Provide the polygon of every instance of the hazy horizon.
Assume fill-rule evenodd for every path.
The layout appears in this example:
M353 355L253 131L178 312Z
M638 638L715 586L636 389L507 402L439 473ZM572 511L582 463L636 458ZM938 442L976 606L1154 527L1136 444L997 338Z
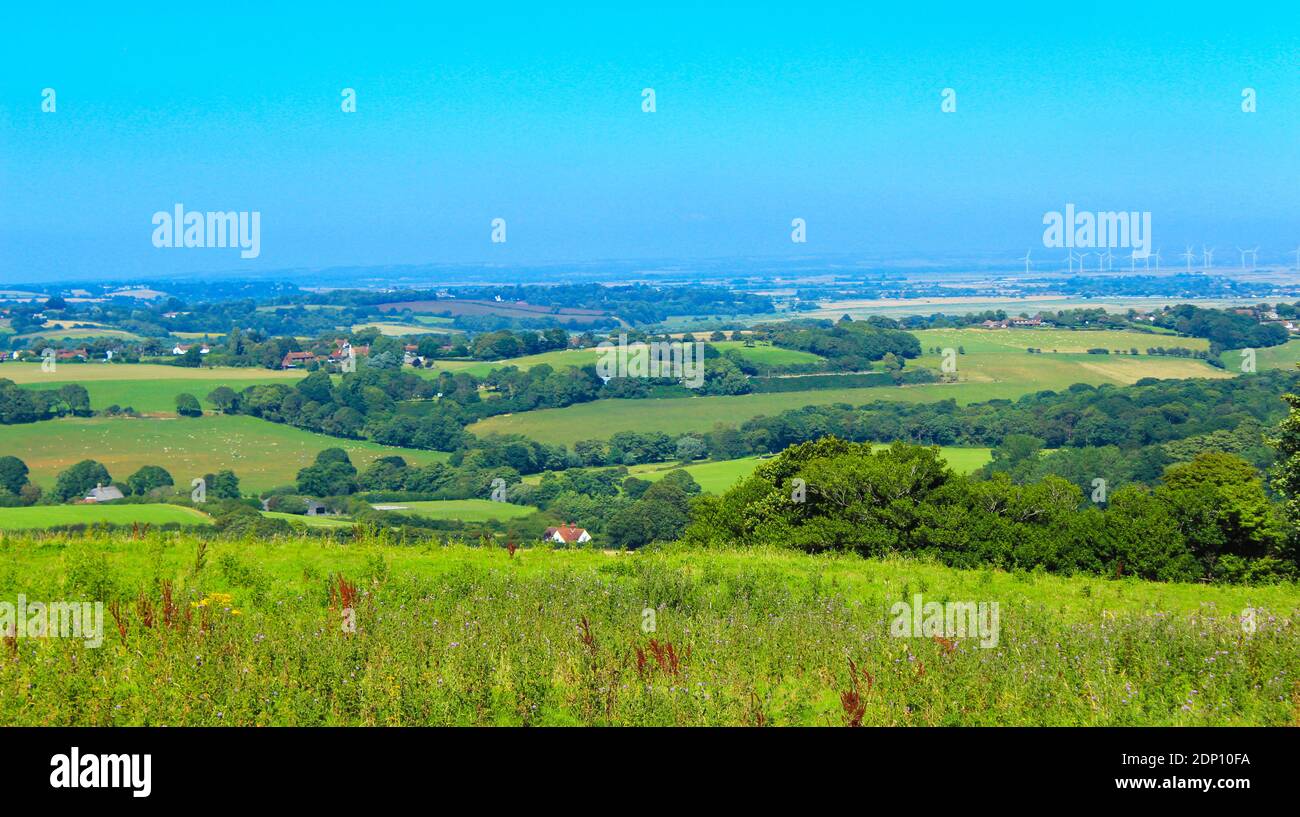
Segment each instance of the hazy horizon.
M1148 211L1168 271L1186 244L1216 247L1216 267L1236 267L1238 247L1260 247L1260 263L1287 263L1300 240L1300 161L1295 140L1300 113L1298 13L1244 14L1232 7L1198 13L1164 2L1143 10L1116 4L1051 14L1027 7L1011 26L954 4L917 23L894 11L849 7L809 11L691 4L645 13L578 5L548 12L507 3L490 15L467 9L354 12L322 4L307 14L239 3L197 25L153 7L118 12L109 20L70 15L45 36L14 40L0 61L0 282L210 274L259 276L283 270L414 265L537 265L668 259L685 264L732 258L981 256L1063 258L1043 245L1043 215L1071 204L1088 211ZM253 259L229 248L155 248L153 216L181 204L186 210L260 213L260 245ZM48 25L32 7L14 11L13 31L39 31ZM795 218L806 220L806 244L790 241ZM498 217L508 225L504 244L489 238ZM344 89L355 90L355 112L343 112ZM646 88L654 89L655 112L642 110ZM55 91L55 111L42 110L46 88ZM1255 112L1242 110L1246 88L1254 90ZM945 89L953 89L956 111L944 113Z

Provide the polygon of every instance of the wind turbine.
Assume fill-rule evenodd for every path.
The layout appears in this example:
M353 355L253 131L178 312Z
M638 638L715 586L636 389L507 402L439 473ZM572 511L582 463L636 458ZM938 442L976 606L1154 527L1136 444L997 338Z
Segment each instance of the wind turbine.
M1108 270L1113 270L1113 258L1115 258L1108 247L1103 255L1099 254L1100 263L1101 269Z
M1082 259L1080 257L1075 255L1072 248L1067 252L1067 260L1069 272L1073 275L1073 261ZM1300 248L1298 248L1297 253L1298 263L1300 263Z
M1239 247L1237 248L1240 255L1240 269L1244 271L1246 269L1245 265L1246 261L1246 255L1250 253L1250 250L1243 249Z
M1160 251L1158 247L1154 254L1155 261L1156 265L1156 272L1159 273L1160 269ZM1148 267L1149 265L1149 258L1152 256L1148 255Z
M1085 259L1093 253L1086 252L1079 255L1080 269L1080 273L1086 271L1085 263Z
M1251 255L1251 271L1255 271L1257 265L1258 259L1258 252L1259 246L1257 245L1256 247L1248 251Z
M1130 271L1135 272L1136 259L1139 256L1136 248L1131 251L1130 264Z
M1204 269L1208 271L1208 270L1212 269L1213 255L1215 248L1206 248L1203 244Z
M1192 269L1192 262L1195 255L1193 248L1188 245L1186 252L1181 255L1187 260L1187 270L1190 275Z
M1031 249L1026 251L1026 255L1022 259L1025 263L1025 271L1028 275L1030 271L1030 261Z

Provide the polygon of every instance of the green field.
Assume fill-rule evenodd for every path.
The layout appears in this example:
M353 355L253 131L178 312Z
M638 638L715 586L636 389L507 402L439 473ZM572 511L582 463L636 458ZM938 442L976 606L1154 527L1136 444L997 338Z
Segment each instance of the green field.
M416 515L435 519L471 522L501 521L527 516L537 509L527 506L481 499L469 499L467 500L455 500L383 502L375 503L381 506L401 506L394 509L401 513Z
M821 356L808 352L782 348L770 345L758 345L751 347L745 347L743 341L723 341L710 343L721 352L734 349L747 359L755 363L775 366L786 365L817 363L824 360Z
M50 341L71 340L81 340L95 338L113 338L134 341L144 340L142 336L128 331L105 327L66 328L58 327L48 327L18 335L14 335L15 339L29 340L33 338L39 338Z
M183 525L211 525L211 519L200 511L182 506L163 504L118 504L90 505L59 505L0 508L0 531L28 530L67 525L106 523L120 525L130 525L134 523L157 525L176 523Z
M219 386L225 385L237 391L250 386L278 382L292 384L306 375L302 370L272 370L259 367L251 368L233 367L187 368L155 364L58 364L54 373L42 372L39 363L7 363L0 366L0 377L31 388L49 388L68 383L83 385L88 391L93 409L101 410L111 405L134 408L137 412L175 414L175 395L185 392L192 394L207 408L212 408L206 400L206 395Z
M1122 314L1131 309L1145 312L1186 302L1186 299L1163 297L1107 297L1091 298L1064 296L1033 296L1016 298L969 297L865 300L826 301L819 304L819 309L798 316L837 320L846 313L858 321L876 315L899 319L907 316L939 313L958 315L1001 310L1013 316L1080 309L1102 309L1113 314ZM1204 309L1261 304L1262 298L1227 299L1197 299L1196 304ZM756 316L748 321L771 320L773 316Z
M430 326L417 323L413 324L389 322L372 322L353 325L350 330L355 333L367 329L378 329L381 335L396 337L402 336L438 333L446 334L450 332L454 333L460 330Z
M422 374L436 376L439 370L468 373L478 377L484 377L493 370L513 366L526 370L538 365L546 364L558 369L565 366L576 367L595 364L603 351L596 348L584 348L553 351L495 361L449 360L436 360L433 369L419 370ZM725 341L711 343L720 351L734 349L755 362L770 365L782 365L820 362L822 358L817 355L796 350L782 349L768 345L745 348L742 341Z
M1084 353L1091 348L1128 351L1135 347L1143 357L1150 347L1183 348L1205 352L1209 347L1208 340L1165 334L1151 334L1128 330L1071 330L1047 328L992 330L980 328L961 329L913 330L923 349L964 346L967 354L976 354L1015 351L1022 352L1029 347L1041 349L1046 353Z
M490 417L467 428L474 434L518 433L546 443L571 445L580 439L607 438L620 431L661 432L676 436L684 433L709 431L717 424L736 425L750 418L808 406L841 403L856 405L882 400L925 402L953 399L962 405L994 399L1014 399L1044 389L1062 391L1073 383L1130 384L1144 377L1225 377L1232 376L1198 361L1170 358L1123 358L1108 360L1100 356L1083 355L1067 356L1032 355L1022 353L959 356L958 373L962 383L755 394L732 396L623 400L601 400L564 407ZM939 366L938 357L923 359L917 365Z
M346 519L269 511L260 511L261 515L266 518L287 520L294 527L313 528L350 528L354 523Z
M841 403L857 405L878 400L925 402L953 399L962 405L994 399L1013 399L1042 390L1062 391L1075 383L1129 385L1143 378L1225 378L1233 375L1203 361L1143 354L1148 346L1208 348L1206 340L1121 331L1013 330L960 329L915 331L925 353L908 366L940 369L942 355L928 353L929 348L962 348L966 353L956 356L958 383L668 399L602 400L560 408L491 417L468 427L474 434L519 433L544 442L569 444L585 439L606 438L619 431L657 431L675 435L709 430L716 424L736 425L750 418L808 406ZM1086 355L1085 348L1129 349L1135 346L1142 355ZM1078 351L1030 355L1026 347L1041 348Z
M1278 346L1261 348L1255 351L1256 371L1283 368L1293 370L1300 361L1300 340L1290 340L1286 343ZM1220 359L1230 372L1239 372L1245 360L1242 355L1242 350L1229 350L1222 353Z
M67 537L9 536L0 541L0 598L121 600L121 629L107 613L101 650L70 638L17 638L12 659L1 662L0 725L842 725L844 692L859 691L865 725L1288 725L1300 717L1294 690L1300 658L1300 594L1295 585L1242 588L945 568L929 562L764 550L664 550L627 554L571 549L397 545L376 537L341 543L304 537L209 542L200 562L194 537L151 533L141 541L125 536ZM1000 606L996 644L970 637L945 644L926 637L891 637L892 605L918 594L926 600L995 602ZM350 634L326 588L335 573L363 588ZM141 610L159 610L164 581L183 611L170 626L141 624ZM1239 619L1246 608L1260 608L1249 633Z
M52 487L58 472L83 459L94 459L104 464L114 479L123 481L142 465L153 464L166 468L179 485L188 486L191 479L227 467L236 473L246 494L293 482L298 470L310 464L319 451L332 446L346 449L359 469L380 456L396 454L420 464L447 458L445 453L388 447L364 441L344 440L244 416L205 415L199 418L69 418L29 424L0 426L0 454L14 454L29 465L32 480L46 488Z
M680 468L690 473L705 493L720 494L751 473L766 458L755 456L731 460L701 462L683 466L678 463L658 463L629 466L629 475L656 482L670 471ZM955 472L965 474L973 472L991 460L991 448L969 448L943 446L940 454ZM887 447L880 444L877 448Z

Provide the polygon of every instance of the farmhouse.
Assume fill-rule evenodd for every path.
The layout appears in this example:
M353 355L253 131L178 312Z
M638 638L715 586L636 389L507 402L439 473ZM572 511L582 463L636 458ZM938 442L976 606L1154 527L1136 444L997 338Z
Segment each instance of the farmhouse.
M567 523L565 525L547 528L543 536L543 540L563 544L587 543L592 539L588 531L583 528Z
M308 364L316 359L316 355L310 352L288 352L282 360L282 369L289 369Z
M102 503L122 499L124 495L116 486L103 486L100 484L90 491L87 496L83 499L83 503Z
M193 346L193 344L176 344L172 350L172 354L177 356L186 354ZM200 346L199 353L205 355L210 353L210 348L205 345L204 346Z

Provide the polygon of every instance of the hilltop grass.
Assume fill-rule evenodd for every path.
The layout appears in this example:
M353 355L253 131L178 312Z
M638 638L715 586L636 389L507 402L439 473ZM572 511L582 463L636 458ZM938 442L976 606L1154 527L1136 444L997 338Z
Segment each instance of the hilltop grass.
M335 446L346 450L359 470L380 456L399 455L418 465L447 459L446 453L384 446L370 442L336 438L246 416L207 415L196 418L66 418L30 424L0 426L0 454L15 454L30 467L32 481L48 489L54 485L58 472L83 459L93 459L105 464L114 480L124 480L144 464L160 465L170 472L179 486L188 486L192 478L229 468L241 479L241 490L248 494L295 482L298 470L312 463L318 451Z
M194 537L155 533L141 536L9 537L0 538L0 599L120 599L121 628L106 613L104 645L95 650L74 639L18 639L2 649L0 725L796 725L839 725L853 719L845 698L856 693L867 725L1283 725L1299 720L1300 595L1294 585L1241 588L949 569L929 562L764 550L660 551L620 554L573 550L398 546L374 535L346 545L326 537L209 542L201 560ZM891 605L919 594L927 601L986 601L1000 604L997 645L890 636ZM329 577L338 572L357 585L354 634L345 633ZM1246 607L1257 608L1253 632L1239 618ZM170 586L175 607L164 611L163 584Z
M212 519L194 508L164 504L121 504L117 505L46 505L0 508L0 531L30 530L69 525L90 525L104 523L116 525L130 525L134 523L156 525L175 523L183 525L211 525Z

